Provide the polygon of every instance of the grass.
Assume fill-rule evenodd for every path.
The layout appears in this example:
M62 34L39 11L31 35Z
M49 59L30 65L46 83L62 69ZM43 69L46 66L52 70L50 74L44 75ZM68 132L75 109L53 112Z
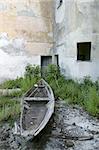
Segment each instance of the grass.
M52 68L50 65L47 72L45 78L47 81L51 86L54 92L56 97L59 97L66 101L66 103L73 104L77 104L83 107L89 114L98 118L99 118L99 81L93 82L92 81L90 77L86 76L83 80L82 82L75 81L71 79L67 79L62 75L60 74L59 69L57 72L57 70L53 68L55 70L53 71L52 72Z
M89 113L94 116L97 116L99 119L99 94L95 88L91 87L89 87L89 89L88 93L84 102L85 102L85 105L84 106Z
M92 82L90 77L86 77L82 80L84 81L80 83L71 79L66 79L60 72L60 68L55 66L56 65L49 65L43 74L43 78L49 83L53 90L56 98L60 97L61 99L65 100L66 103L73 104L77 104L81 106L90 114L95 117L99 118L99 81L97 80L96 82ZM19 115L20 111L20 104L12 99L14 98L12 97L16 97L16 98L20 97L24 93L32 86L41 78L40 73L41 75L41 71L38 66L27 65L24 77L18 78L15 80L11 80L5 81L1 86L0 84L0 88L12 88L10 89L16 88L20 88L21 90L21 92L11 94L9 97L1 97L0 100L0 121L11 120L12 118L12 120Z
M24 77L18 78L14 80L8 80L3 83L0 85L0 89L14 89L19 88L22 90L18 92L14 92L10 94L9 94L6 96L1 96L0 99L0 122L5 121L12 121L18 117L20 113L20 103L16 100L14 99L17 99L23 95L23 93L24 93L32 86L40 79L40 71L38 66L34 66L28 65L26 68L25 74Z
M0 122L3 121L13 120L17 118L19 116L20 112L20 103L16 100L15 99L13 100L12 98L6 97L0 97Z
M25 70L24 77L21 77L14 80L8 80L6 81L0 85L0 89L13 89L20 88L21 90L21 92L17 93L19 92L15 93L15 96L20 96L32 86L38 81L41 77L40 78L41 71L39 67L40 66L35 66L35 65L33 66L29 64L29 65L26 66ZM14 92L12 96L13 98L14 94Z

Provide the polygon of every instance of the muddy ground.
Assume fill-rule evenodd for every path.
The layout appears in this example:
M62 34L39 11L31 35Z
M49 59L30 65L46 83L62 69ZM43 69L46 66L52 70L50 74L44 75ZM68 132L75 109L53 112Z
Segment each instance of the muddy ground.
M6 123L0 126L0 150L99 150L99 120L96 119L88 115L83 109L78 106L72 106L66 105L64 101L56 100L55 112L48 124L42 132L33 140L28 142L20 138L17 138L13 136L12 132L12 128Z

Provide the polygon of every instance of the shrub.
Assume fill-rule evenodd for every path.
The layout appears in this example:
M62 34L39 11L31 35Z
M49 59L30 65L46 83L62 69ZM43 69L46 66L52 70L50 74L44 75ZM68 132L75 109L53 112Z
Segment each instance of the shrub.
M41 70L39 66L33 65L33 66L30 64L28 64L25 69L25 75L26 79L27 77L31 79L32 78L39 78L41 75Z

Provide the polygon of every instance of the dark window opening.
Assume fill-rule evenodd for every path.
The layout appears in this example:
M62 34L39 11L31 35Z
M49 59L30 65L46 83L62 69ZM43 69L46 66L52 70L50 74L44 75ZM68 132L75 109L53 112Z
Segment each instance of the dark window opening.
M45 67L52 63L52 56L41 56L41 66L44 67Z
M89 61L90 60L91 50L91 42L86 42L82 43L77 43L77 60L85 61Z
M60 6L61 8L61 6L63 2L63 0L60 0L59 3L59 7L58 5L57 10Z

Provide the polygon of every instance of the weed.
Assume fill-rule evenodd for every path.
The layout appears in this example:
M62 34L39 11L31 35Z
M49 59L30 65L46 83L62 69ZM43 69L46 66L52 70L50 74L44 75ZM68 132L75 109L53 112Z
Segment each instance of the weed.
M0 122L3 121L13 120L13 119L17 118L20 113L20 106L19 102L10 98L6 97L0 97Z
M91 78L87 76L87 77L84 78L82 83L80 83L71 79L65 79L65 77L61 74L60 69L60 68L54 65L49 65L44 71L43 76L44 74L44 79L49 83L53 90L55 95L55 97L59 97L64 100L68 103L73 104L77 104L83 106L83 108L87 110L90 114L94 116L99 117L99 81L93 82L92 82ZM24 77L18 78L15 80L9 80L0 85L1 88L20 88L21 90L21 92L17 93L12 93L14 94L10 95L11 98L20 96L38 81L41 77L41 70L39 66L33 66L29 64L26 67L25 73ZM18 115L19 113L19 104L5 98L5 100L3 97L2 102L0 99L0 116L1 120L8 118L13 118L16 112ZM15 112L14 111L14 110L18 110Z

